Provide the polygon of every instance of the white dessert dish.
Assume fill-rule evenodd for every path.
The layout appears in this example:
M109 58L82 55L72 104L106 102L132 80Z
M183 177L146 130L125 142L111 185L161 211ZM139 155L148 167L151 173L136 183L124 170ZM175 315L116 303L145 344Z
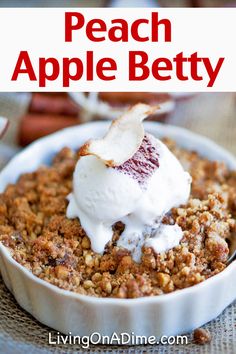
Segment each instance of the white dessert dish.
M142 336L149 336L153 335L159 338L163 335L175 335L190 331L195 328L200 326L218 316L236 297L236 284L235 279L236 265L235 261L219 274L194 286L168 294L134 299L97 298L78 294L60 289L36 277L12 258L9 250L0 243L0 267L3 278L8 288L12 292L20 306L30 313L42 323L66 334L70 332L74 335L89 335L97 331L102 335L111 336L114 331L119 335L124 332ZM110 124L106 122L93 122L61 131L37 141L13 158L0 174L0 192L4 191L8 183L14 183L22 173L34 171L40 164L48 164L55 153L65 146L75 149L79 147L90 138L102 137ZM224 161L230 169L236 169L236 158L225 150L209 140L184 129L147 121L144 125L146 131L158 137L167 136L174 140L181 146L190 150L195 150L209 159Z

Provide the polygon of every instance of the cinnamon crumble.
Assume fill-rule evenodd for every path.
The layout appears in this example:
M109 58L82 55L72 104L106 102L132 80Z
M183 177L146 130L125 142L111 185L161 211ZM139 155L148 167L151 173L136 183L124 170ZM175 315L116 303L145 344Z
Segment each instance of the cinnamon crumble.
M67 198L72 189L72 175L79 155L68 148L62 149L55 157L51 166L42 166L35 172L22 175L15 185L9 185L0 197L0 239L3 244L10 248L14 259L40 278L63 289L69 290L77 293L101 297L135 298L145 296L152 296L170 292L197 284L220 272L225 268L229 252L229 242L236 236L236 171L229 171L224 163L203 159L195 152L190 152L178 147L174 142L167 139L165 142L193 178L191 197L186 205L172 209L171 213L165 217L165 224L178 224L184 232L184 236L178 246L162 254L155 254L151 248L144 248L141 263L134 262L128 250L115 246L124 226L120 223L115 224L113 239L107 246L104 255L96 254L91 250L90 241L82 228L78 219L71 220L66 218Z

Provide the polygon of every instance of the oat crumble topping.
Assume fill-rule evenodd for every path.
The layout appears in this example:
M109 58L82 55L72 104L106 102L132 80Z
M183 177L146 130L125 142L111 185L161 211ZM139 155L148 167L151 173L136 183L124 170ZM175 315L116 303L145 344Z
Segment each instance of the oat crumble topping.
M229 250L228 242L236 238L236 171L229 171L224 163L203 159L197 153L187 151L176 146L173 141L166 139L165 143L177 157L187 171L191 174L193 179L191 197L187 205L172 209L171 214L165 217L165 223L170 224L177 222L184 232L184 236L179 245L165 253L157 254L150 248L143 248L142 260L140 264L134 262L128 251L117 247L116 242L124 226L118 222L114 227L114 233L113 240L107 246L104 255L96 254L91 250L90 241L82 228L78 219L71 220L66 218L66 210L68 203L66 198L72 188L72 175L79 155L68 148L62 149L55 157L51 166L42 166L35 172L22 175L15 185L9 185L0 197L0 239L3 244L11 249L14 259L32 272L36 276L61 288L83 294L101 297L134 298L145 296L152 296L170 292L197 284L222 271L226 266Z

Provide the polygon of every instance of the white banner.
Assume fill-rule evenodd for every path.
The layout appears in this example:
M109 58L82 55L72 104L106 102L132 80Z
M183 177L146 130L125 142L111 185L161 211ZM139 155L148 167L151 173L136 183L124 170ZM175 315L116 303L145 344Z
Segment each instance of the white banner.
M21 91L135 91L193 91L236 91L236 50L235 46L236 22L236 9L208 8L170 8L157 9L143 8L121 9L99 8L3 8L0 11L0 91L16 92Z

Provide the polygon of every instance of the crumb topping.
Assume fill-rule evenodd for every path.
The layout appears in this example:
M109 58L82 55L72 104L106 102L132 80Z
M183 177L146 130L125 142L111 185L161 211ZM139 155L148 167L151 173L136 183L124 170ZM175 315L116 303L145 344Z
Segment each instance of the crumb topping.
M145 296L152 296L171 292L197 284L222 271L226 266L230 244L236 237L236 171L229 171L224 163L203 159L195 152L190 152L180 148L171 140L164 141L193 178L191 197L186 205L172 209L171 213L164 218L165 224L172 224L176 223L182 228L184 235L179 245L165 253L157 254L149 247L144 248L141 263L135 263L128 250L118 247L116 243L125 226L121 223L114 224L114 233L112 241L107 246L104 255L96 254L91 250L90 241L82 228L78 219L66 219L67 195L72 191L72 175L79 155L68 148L62 149L55 157L51 166L42 166L35 172L22 175L15 185L9 185L0 197L0 239L3 244L11 249L13 258L38 277L61 288L78 293L101 297L133 298Z

